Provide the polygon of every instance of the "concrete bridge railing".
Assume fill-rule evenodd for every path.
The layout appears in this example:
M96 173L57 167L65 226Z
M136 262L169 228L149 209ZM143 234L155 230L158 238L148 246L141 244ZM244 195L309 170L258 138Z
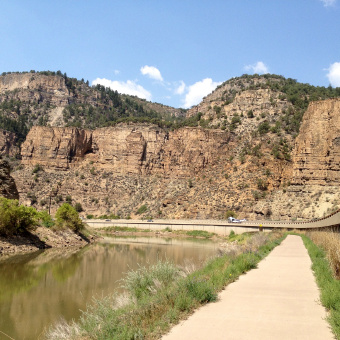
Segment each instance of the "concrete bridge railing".
M152 222L143 220L128 220L124 219L114 220L84 220L90 227L97 228L103 228L113 226L127 227L141 229L145 229L151 231L158 231L168 228L172 230L183 230L187 231L194 230L202 230L222 235L228 235L232 230L236 233L248 232L261 230L262 231L270 231L276 228L297 229L315 229L339 226L340 224L340 209L332 214L326 217L311 221L298 221L294 222L284 221L248 221L240 223L229 223L228 221L220 220L153 220Z

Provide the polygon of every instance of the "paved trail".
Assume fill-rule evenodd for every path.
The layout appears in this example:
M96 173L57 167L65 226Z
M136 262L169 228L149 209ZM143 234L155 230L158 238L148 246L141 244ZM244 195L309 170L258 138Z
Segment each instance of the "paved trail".
M174 327L162 340L176 340L180 339L193 340L258 340L277 340L282 339L289 340L293 339L326 340L334 338L325 319L326 313L323 307L318 303L319 293L311 268L311 261L300 237L290 235L259 264L257 269L252 270L227 287L220 295L220 300L215 303L211 303L201 308L185 321Z

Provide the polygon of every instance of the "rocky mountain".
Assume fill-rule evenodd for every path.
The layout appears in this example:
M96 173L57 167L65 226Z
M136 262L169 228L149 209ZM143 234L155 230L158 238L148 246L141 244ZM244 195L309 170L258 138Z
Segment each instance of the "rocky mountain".
M258 76L244 76L229 80L220 86L197 106L189 110L185 119L178 118L184 111L167 110L156 113L141 100L119 95L103 87L91 88L83 81L71 81L64 75L27 74L0 76L1 117L6 117L18 123L24 111L27 118L21 121L28 131L20 148L20 161L13 161L13 176L17 185L21 202L54 212L62 202L67 201L76 205L83 215L115 214L122 217L199 218L224 218L228 210L246 218L303 219L318 217L335 210L340 202L339 185L339 140L340 89L320 88L272 75ZM19 152L10 141L21 138L4 132L7 137L0 141L5 153L12 156ZM50 106L43 117L49 117L45 126L37 126L33 117L48 101ZM101 127L92 129L94 119ZM121 117L131 117L121 123ZM54 111L58 106L61 115Z
M88 82L68 77L60 72L38 72L32 71L24 73L3 73L0 77L0 128L14 132L18 135L20 141L24 140L30 128L35 125L46 126L71 126L93 128L112 125L118 121L131 119L148 120L170 120L184 115L185 110L177 109L160 104L148 102L133 96L121 95L101 85L90 87Z

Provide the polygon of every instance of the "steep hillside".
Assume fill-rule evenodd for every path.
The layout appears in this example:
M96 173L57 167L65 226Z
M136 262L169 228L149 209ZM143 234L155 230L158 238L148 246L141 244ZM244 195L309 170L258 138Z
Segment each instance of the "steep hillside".
M340 203L340 194L337 189L340 183L338 129L340 112L339 99L314 100L339 96L340 89L318 88L278 76L245 76L227 81L195 107L189 110L187 118L179 118L184 113L164 106L156 115L151 104L139 99L119 95L102 87L91 88L84 82L71 83L65 76L40 74L34 82L31 74L23 74L20 83L20 90L13 79L3 83L0 95L3 105L8 105L16 94L24 103L19 107L32 107L32 98L40 98L37 108L48 100L63 110L55 115L48 111L50 122L61 120L60 126L33 126L21 146L21 164L13 165L13 174L23 203L42 209L50 208L53 213L63 201L76 205L83 215L115 214L124 217L199 218L224 218L228 210L246 218L303 219L317 217L334 210ZM4 111L2 115L20 123L21 113ZM11 136L7 134L2 143L5 150L13 150L8 147ZM27 112L25 124L31 125L38 122L29 121L32 112ZM161 118L149 118L154 114Z
M0 77L0 128L16 133L20 143L24 140L30 128L36 125L44 126L48 125L55 126L72 126L88 128L93 128L112 125L119 121L125 120L158 121L169 121L177 117L182 117L185 111L165 106L160 104L147 102L136 97L121 95L114 91L99 85L91 88L87 82L68 77L60 72L36 72L32 71L25 73L3 73Z

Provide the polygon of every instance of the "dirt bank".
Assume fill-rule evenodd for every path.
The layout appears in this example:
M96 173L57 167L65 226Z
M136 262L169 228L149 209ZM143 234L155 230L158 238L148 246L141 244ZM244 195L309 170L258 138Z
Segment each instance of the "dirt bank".
M35 230L18 236L12 236L8 237L0 236L0 255L20 253L35 251L40 249L53 248L82 247L89 243L94 241L95 237L91 236L86 237L83 235L78 235L70 230L56 231L43 227L39 227Z

